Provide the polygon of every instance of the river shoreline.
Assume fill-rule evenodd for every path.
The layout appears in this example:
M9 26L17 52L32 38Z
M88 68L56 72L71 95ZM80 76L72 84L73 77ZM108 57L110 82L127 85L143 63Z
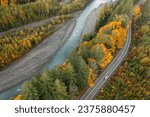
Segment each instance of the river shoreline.
M100 4L97 8L93 9L89 15L88 16L85 22L84 27L82 32L82 36L81 37L86 34L94 33L95 31L97 17L98 17L100 9L101 9L104 4ZM109 2L106 3L109 4L111 5L112 3L112 1L109 1Z
M38 73L42 71L43 67L53 56L59 48L60 48L70 35L75 27L76 22L73 18L73 20L69 21L63 25L60 29L53 34L44 39L44 41L34 48L28 52L25 56L18 60L17 60L10 65L5 69L1 71L0 72L0 93L1 93L10 88L22 83L26 80L30 79L35 73Z
M75 19L70 22L70 23L65 25L56 32L50 36L46 39L40 44L28 53L27 54L21 61L16 61L13 66L11 66L8 68L0 72L0 91L1 93L8 89L10 89L20 84L20 86L23 82L32 78L33 74L38 73L40 73L48 61L50 61L54 56L57 51L65 42L73 31L74 28L76 24L76 22L77 16ZM87 21L90 20L90 16L86 18ZM85 23L84 23L83 25L84 29L87 24ZM100 6L95 8L99 8L102 5L98 5ZM79 42L75 42L74 45L78 43ZM93 11L90 11L90 15L92 12ZM81 37L82 35L84 33L81 33ZM92 24L93 25L92 27L96 26ZM95 9L93 10L97 11ZM80 38L79 38L80 40L82 39ZM90 27L91 29L91 24ZM63 36L63 40L62 38ZM50 38L52 39L49 39Z

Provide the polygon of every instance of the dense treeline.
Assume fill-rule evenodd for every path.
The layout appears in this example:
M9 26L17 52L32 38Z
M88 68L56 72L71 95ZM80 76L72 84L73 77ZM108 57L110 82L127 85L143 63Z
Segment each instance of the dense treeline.
M0 5L6 5L19 4L23 4L37 1L38 0L0 0Z
M98 33L97 31L95 35L85 36L84 35L83 41L75 52L72 53L64 63L64 64L56 66L56 67L49 71L45 69L41 75L35 75L32 81L31 82L27 82L23 84L21 95L17 96L17 100L18 98L25 99L77 99L78 96L81 91L88 86L94 86L93 82L102 71L111 61L115 52L122 47L124 40L126 37L126 32L128 28L129 18L125 20L124 20L124 15L119 15L117 16L116 16L109 22L105 25L99 28ZM55 81L59 82L59 84L57 83L59 85L56 85ZM130 17L127 15L125 15L126 17ZM59 90L62 89L62 91Z
M12 4L16 4L16 0L0 0L0 5L5 5Z
M101 12L99 12L99 19L98 17L97 22L95 30L97 32L98 29L106 24L111 21L116 20L120 20L125 23L126 23L128 19L131 15L131 11L133 7L133 0L129 1L125 0L117 0L115 4L111 5L113 6L111 8L110 6L106 4L101 10ZM123 24L125 25L127 24Z
M73 0L71 1L67 4L62 3L52 0L39 0L35 2L28 0L28 2L32 2L34 3L23 4L25 5L20 5L14 6L16 5L8 6L4 6L0 7L0 30L2 29L6 30L11 28L37 20L38 20L45 17L45 18L53 15L60 14L50 19L50 24L37 27L33 29L25 29L25 30L7 33L1 37L0 38L0 69L4 67L9 63L19 58L36 45L37 45L47 36L51 34L55 31L55 28L52 26L57 24L64 23L66 20L72 18L68 15L60 15L66 13L65 14L72 12L81 8L83 8L83 6L90 1L78 0L77 1ZM67 6L66 10L63 12L63 6Z
M148 0L143 4L135 7L134 11L134 15L132 27L133 32L132 35L132 46L130 51L128 57L123 64L114 75L113 77L103 89L101 89L99 93L95 99L141 99L145 99L149 100L150 98L150 1Z
M0 0L0 5L6 5L19 4L24 4L37 1L41 1L39 0ZM53 0L56 1L63 2L65 0Z
M11 28L23 25L29 23L37 21L56 15L72 13L73 12L81 9L91 0L72 0L68 3L66 4L62 2L58 2L55 0L39 0L37 1L25 4L17 5L4 5L0 6L0 32L5 31Z
M56 13L58 9L58 4L55 3L50 0L44 1L40 0L42 1L39 1L31 3L20 5L6 6L0 7L0 31L4 31L9 29L15 27L32 22L37 21L41 19L43 19L51 16L56 15Z
M71 16L69 15L61 15L63 16L58 16L54 18L51 18L49 23L48 24L44 24L40 26L33 28L28 28L20 31L10 32L12 33L7 33L1 37L0 38L0 69L2 68L9 63L19 58L23 55L33 47L37 45L46 37L51 34L55 32L57 28L56 29L54 25L63 23L67 20L71 18Z
M112 59L113 57L112 53L114 53L119 46L117 46L118 42L115 40L118 39L117 34L119 32L122 36L122 41L119 43L123 43L124 38L125 40L126 33L125 29L122 27L120 22L109 22L111 23L101 28L97 34L95 38L88 42L83 42L80 46L77 52L73 52L63 65L59 65L50 71L43 72L41 76L37 75L36 77L39 82L34 84L34 80L31 82L27 82L23 85L22 92L23 99L76 99L80 91L82 91L87 85L92 86L93 86L93 82L97 76L97 75L101 73L101 70L107 66ZM55 86L49 84L54 84L55 80L60 80L60 82L64 83L66 88L63 93L64 93L65 97L63 95L59 98L52 97L50 96L55 96L57 92L56 89L53 93L49 93L52 91L47 87L51 86L51 88L55 88ZM111 29L114 35L110 34L110 35L105 32L106 27ZM47 82L46 86L41 86L42 84L39 79L43 80L43 79L47 78L48 79L44 82ZM106 47L107 43L112 43L108 41L112 41L114 42L112 46L110 44L109 48ZM108 36L106 40L109 40L107 41L103 41L103 38L100 38L105 35ZM50 92L37 93L42 90L47 90ZM38 90L36 91L31 92L32 89L31 89L27 87L31 87L31 85L33 89ZM68 93L67 97L69 98L66 98L66 92ZM42 87L39 90L38 87ZM120 33L119 29L120 30L122 31ZM51 80L54 79L53 81Z
M16 1L16 4L23 4L32 2L39 1L37 0L13 0L11 1Z

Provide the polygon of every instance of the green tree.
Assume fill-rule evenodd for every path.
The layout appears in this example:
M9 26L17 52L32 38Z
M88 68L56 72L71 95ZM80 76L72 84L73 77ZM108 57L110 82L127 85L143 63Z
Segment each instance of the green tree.
M88 58L91 57L91 52L89 48L85 46L83 47L82 48L79 53L80 57L81 56L86 62Z
M81 56L78 56L77 53L73 52L75 53L72 53L70 57L68 59L69 61L72 65L75 71L76 75L75 76L77 80L77 86L79 87L79 91L80 90L84 89L87 85L87 81L88 71L88 65L87 67L86 63Z
M82 38L82 42L87 41L89 41L94 38L92 37L95 37L95 33L91 33L89 34L84 34Z
M112 8L107 4L105 4L100 10L98 19L97 20L95 31L97 32L100 28L100 27L104 26L107 22L112 13Z
M104 54L102 48L99 44L96 45L91 48L91 53L92 57L94 57L97 61L101 60L104 56L105 52Z
M67 86L66 88L65 84L58 79L56 79L54 83L54 86L56 91L54 97L55 100L61 100L68 99Z
M65 86L67 86L67 90L71 98L75 98L78 93L77 81L75 75L76 77L75 72L73 66L68 61L62 65L58 66L51 70L49 75L51 76L49 77L57 78L61 81L65 83Z
M24 83L22 87L22 90L21 94L23 95L22 99L25 100L38 100L39 98L39 93L37 89L35 89L37 88L33 86L32 83L27 81L27 82Z
M43 72L40 78L41 82L40 86L41 84L40 88L41 86L41 99L46 100L50 100L55 99L55 93L56 91L54 85L55 78L53 78L49 77L48 72L49 71L43 71Z

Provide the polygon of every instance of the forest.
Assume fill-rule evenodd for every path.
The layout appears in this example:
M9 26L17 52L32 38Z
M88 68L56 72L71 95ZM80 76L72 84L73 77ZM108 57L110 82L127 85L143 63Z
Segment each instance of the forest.
M95 98L96 99L100 100L104 99L113 100L111 99L120 100L120 99L127 100L149 100L150 98L150 1L148 0L146 2L135 7L133 13L134 11L134 16L132 20L132 43L128 56L125 60L123 64L118 69L109 82L101 89L99 93Z
M37 21L48 18L53 16L69 14L70 13L83 9L91 0L72 0L68 3L64 3L56 0L37 0L33 2L32 1L34 0L24 0L22 1L27 1L23 4L11 4L11 2L15 3L19 3L19 1L21 2L22 0L18 0L18 2L13 2L16 0L10 0L10 2L7 0L0 0L1 1L0 4L0 32L8 30L19 26Z
M63 23L64 23L68 20L72 18L72 16L68 15L62 15L54 18L51 18L48 24L47 23L36 27L34 28L29 28L22 30L16 31L9 33L4 34L1 38L0 36L0 69L4 68L6 65L21 57L27 52L31 49L39 44L43 40L48 36L56 31L60 26L57 25Z
M5 0L1 0L0 11L0 31L6 31L15 27L16 27L33 22L45 19L46 18L50 18L50 20L48 24L44 24L34 28L29 28L18 31L16 31L6 32L4 35L0 36L0 70L4 68L9 64L17 59L21 58L22 56L45 39L45 38L53 33L58 29L56 25L65 23L65 22L74 17L69 14L71 13L79 10L84 8L90 1L91 0L85 1L87 0L73 0L67 3L67 4L60 1L52 0L15 0L9 0L11 1ZM19 3L22 1L26 1L23 3ZM13 2L16 4L11 4Z
M52 70L43 70L42 74L36 74L31 82L28 81L23 84L21 94L16 97L16 99L33 100L39 99L42 100L54 100L59 99L57 100L66 99L78 99L81 94L87 87L95 85L93 83L95 80L102 72L105 68L111 61L118 50L121 48L126 37L126 33L131 22L131 12L133 8L134 4L134 2L123 0L118 0L116 3L111 6L107 4L103 6L103 7L100 11L97 21L97 25L95 29L95 32L91 34L87 34L83 36L82 41L83 41L80 45L76 50L77 51L72 52L65 62L63 64L55 66Z

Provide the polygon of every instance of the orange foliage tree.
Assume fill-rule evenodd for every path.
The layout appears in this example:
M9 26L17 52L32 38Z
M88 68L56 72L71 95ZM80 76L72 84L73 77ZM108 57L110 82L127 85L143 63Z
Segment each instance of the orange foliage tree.
M124 29L120 27L121 28L116 29L112 31L112 35L116 43L116 47L119 49L122 48L124 40L126 36L126 30L124 30Z
M16 100L21 100L22 99L22 95L20 95L22 94L18 95L13 99Z
M8 4L8 0L0 0L1 5L7 5Z
M99 67L103 69L104 68L110 63L113 57L112 54L113 53L118 49L122 48L123 44L124 41L126 37L127 27L125 27L121 24L123 23L119 21L113 21L109 23L101 28L100 29L97 34L95 39L96 39L95 43L96 42L100 43L100 45L102 48L104 55L104 57L99 61L98 62ZM108 45L110 46L109 49L105 46ZM105 40L104 42L104 38L106 38Z
M94 82L95 78L94 76L93 69L92 70L89 66L89 71L87 79L88 85L92 87L94 86Z
M126 29L127 31L126 27L122 27L122 23L119 21L114 21L112 22L111 22L108 24L102 27L99 31L96 37L96 38L100 38L98 37L103 34L104 35L110 39L110 46L111 46L113 50L112 52L116 51L113 49L118 48L118 49L122 48L123 43L126 36Z
M108 52L100 62L99 60L99 64L100 68L105 68L111 61L113 57L111 53L112 52Z
M104 26L100 28L97 34L96 35L92 40L83 42L80 46L78 50L78 54L80 54L80 53L85 47L89 49L90 53L90 54L86 61L87 61L89 67L89 71L87 81L90 87L91 85L91 88L94 84L95 77L97 74L97 72L95 72L97 68L96 67L98 66L100 70L104 68L110 63L113 58L113 53L118 49L122 48L124 41L126 37L126 33L128 28L128 23L127 21L127 25L123 25L123 22L118 20L116 21L114 21L110 22ZM87 52L86 50L85 52Z
M137 16L140 12L140 6L136 6L133 11L134 16Z

